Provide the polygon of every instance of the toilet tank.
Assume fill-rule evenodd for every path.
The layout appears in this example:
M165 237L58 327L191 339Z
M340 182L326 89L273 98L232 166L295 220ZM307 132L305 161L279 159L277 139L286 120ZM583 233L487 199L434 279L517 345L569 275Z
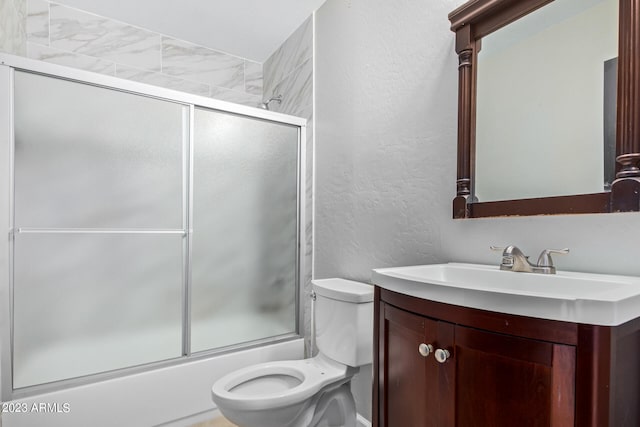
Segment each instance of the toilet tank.
M373 299L374 287L368 284L342 279L334 279L313 280L312 285L316 295L315 308L315 318L316 344L319 351L330 358L346 365L355 367L372 363L373 341Z

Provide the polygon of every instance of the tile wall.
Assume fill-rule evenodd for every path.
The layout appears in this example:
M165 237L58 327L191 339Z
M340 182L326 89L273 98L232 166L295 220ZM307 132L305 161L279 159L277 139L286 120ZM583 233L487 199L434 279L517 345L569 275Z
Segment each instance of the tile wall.
M272 110L308 119L307 130L306 153L306 222L305 263L303 297L303 303L305 304L304 333L306 337L310 337L310 300L307 296L311 290L313 235L312 213L314 148L313 143L314 133L313 121L314 115L313 100L313 17L309 17L271 56L264 64L264 94L265 100L282 94L282 104L274 103L269 104Z
M26 20L26 0L0 0L0 51L18 55L26 55L26 30L25 26Z
M264 63L264 93L265 99L282 94L283 98L282 104L271 104L274 110L306 118L311 120L313 115L313 95L312 91L313 75L313 18L309 17Z
M144 29L44 0L0 0L0 24L4 30L0 34L0 49L6 52L26 56L31 58L146 83L251 106L258 106L262 100L262 64L173 38Z

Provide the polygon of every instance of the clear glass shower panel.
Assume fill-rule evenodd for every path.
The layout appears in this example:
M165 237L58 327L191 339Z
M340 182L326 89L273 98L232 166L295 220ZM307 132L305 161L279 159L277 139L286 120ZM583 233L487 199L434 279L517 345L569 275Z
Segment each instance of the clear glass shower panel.
M191 348L194 352L236 344L296 331L297 223L298 128L291 126L202 109L195 109L194 160L191 319Z
M15 71L15 219L17 227L62 228L183 228L183 167L182 156L186 117L188 108L180 104L65 80Z
M183 248L181 234L171 234L51 233L47 234L19 233L15 239L14 334L13 374L14 388L18 388L117 369L182 356L182 322Z

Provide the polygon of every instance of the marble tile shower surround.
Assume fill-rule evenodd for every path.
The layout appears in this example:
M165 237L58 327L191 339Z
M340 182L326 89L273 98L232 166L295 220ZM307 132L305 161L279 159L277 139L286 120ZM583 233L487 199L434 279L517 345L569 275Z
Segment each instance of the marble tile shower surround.
M291 35L264 63L264 75L269 77L265 78L264 89L265 96L273 93L273 89L277 85L313 56L313 21L311 16L297 29Z
M43 61L99 73L114 76L116 72L116 64L110 61L103 60L99 58L77 54L56 49L50 47L27 41L26 46L26 56Z
M211 88L208 84L199 83L195 81L186 80L162 73L116 64L115 69L115 74L117 77L174 89L199 95L210 96L211 92Z
M0 0L0 51L2 51L17 55L25 55L26 51L26 0Z
M28 41L47 46L49 45L49 3L44 0L28 0L27 7L26 32Z
M312 220L313 204L313 145L314 131L313 89L313 17L310 17L280 46L264 64L263 90L265 99L282 94L282 102L269 104L272 110L305 118L308 120L307 127L306 154L307 152L305 185L306 191L305 209L307 213L305 227L306 232L305 257L304 285L302 290L304 310L303 329L305 337L310 337L310 300L307 296L311 291L313 239L313 224Z
M311 101L313 96L313 63L312 59L308 59L281 81L269 89L270 96L283 95L281 104L273 109L275 110L297 116L306 118L310 121L313 117L313 105Z
M21 27L21 31L15 30L16 35L4 36L0 33L2 50L40 60L115 76L141 82L255 107L262 101L262 64L120 22L45 0L1 0L0 19L9 14L3 12L15 3L22 3L24 12L21 16L15 13L0 23L8 22ZM22 51L6 44L22 44Z
M198 46L182 41L164 37L162 41L162 69L164 73L229 89L238 90L244 90L244 60L239 58Z
M49 41L51 47L112 61L113 62L155 71L161 71L161 36L155 33L71 8L51 3L49 9Z
M254 62L245 60L244 65L245 87L245 92L255 95L262 96L263 92L263 67L261 63Z

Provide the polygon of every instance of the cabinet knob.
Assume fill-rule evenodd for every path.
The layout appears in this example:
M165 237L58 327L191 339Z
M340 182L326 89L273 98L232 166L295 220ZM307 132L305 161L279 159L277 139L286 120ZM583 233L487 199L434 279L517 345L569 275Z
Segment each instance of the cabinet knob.
M445 363L450 356L450 352L448 350L444 349L437 349L434 355L437 362L441 363Z
M419 346L418 351L423 357L426 357L430 355L433 351L433 346L430 344L421 343Z

